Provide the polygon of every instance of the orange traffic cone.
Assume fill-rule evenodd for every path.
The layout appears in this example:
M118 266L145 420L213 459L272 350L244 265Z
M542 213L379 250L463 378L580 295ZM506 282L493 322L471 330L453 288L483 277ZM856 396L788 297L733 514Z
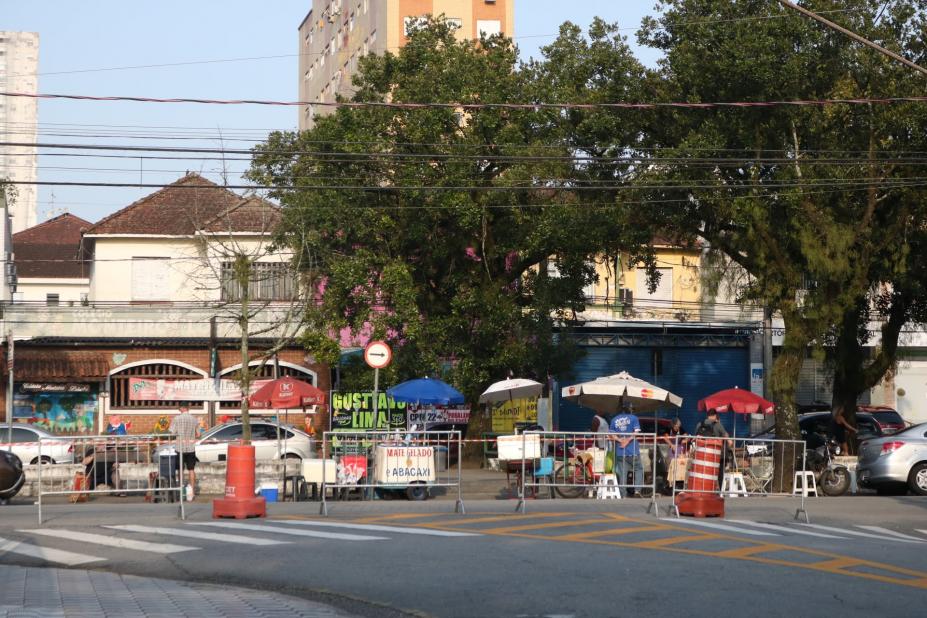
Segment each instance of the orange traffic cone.
M686 488L690 493L683 492L677 495L675 501L679 514L696 517L724 517L724 499L720 496L717 481L719 469L721 465L721 455L724 445L723 441L718 439L696 438L695 445L695 453L692 464L686 475Z
M213 500L213 518L233 518L240 519L266 516L266 504L264 496L254 496L255 480L255 447L250 445L229 445L228 450L225 498Z

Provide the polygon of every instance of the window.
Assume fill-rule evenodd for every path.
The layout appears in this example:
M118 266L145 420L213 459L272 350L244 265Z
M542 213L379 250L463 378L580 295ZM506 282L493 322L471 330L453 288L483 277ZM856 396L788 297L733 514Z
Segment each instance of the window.
M60 297L59 299L59 294L55 293L48 293L46 296L46 304L49 306L55 306L59 305Z
M33 432L27 429L14 427L12 431L12 439L13 443L23 443L38 442L38 436ZM7 431L4 427L4 433Z
M408 16L404 18L404 35L408 37L414 32L427 24L427 17L423 16Z
M252 300L262 301L287 300L294 298L296 287L296 278L287 262L259 262L253 263L249 287L249 295ZM227 262L222 264L221 273L221 299L225 301L239 301L241 297L241 288L236 280L233 263Z
M135 378L143 378L151 380L163 379L167 380L202 379L202 375L186 367L164 362L166 363L152 363L128 367L110 376L110 409L115 410L153 409L165 409L174 410L183 405L193 408L201 406L201 401L134 400L130 396L130 379Z
M213 434L210 438L220 441L227 441L238 440L243 437L243 425L237 424L230 427L227 427Z
M477 32L478 36L483 37L483 36L487 37L501 33L501 20L477 20Z
M170 299L169 288L169 258L163 257L132 257L132 278L131 285L132 301L166 301Z
M650 293L645 269L639 268L636 273L637 279L635 294L638 300L666 301L660 303L660 307L670 308L670 304L673 299L673 268L657 268L656 270L660 275L657 289Z

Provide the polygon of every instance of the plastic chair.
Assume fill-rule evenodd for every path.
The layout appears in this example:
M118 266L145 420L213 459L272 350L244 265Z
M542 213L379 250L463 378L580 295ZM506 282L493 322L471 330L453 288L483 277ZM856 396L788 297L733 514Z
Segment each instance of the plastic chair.
M540 495L540 486L542 482L547 486L549 497L554 498L553 476L554 468L554 461L552 457L545 457L538 460L534 469L534 479L535 495Z
M800 494L806 497L809 495L809 478L810 480L810 492L811 490L816 498L819 495L817 489L815 476L812 471L796 471L793 483L793 495L798 495ZM800 482L801 487L798 486Z
M739 472L729 472L724 474L720 493L729 497L743 496L747 498L748 494L744 474Z
M606 474L601 477L596 494L596 499L620 499L622 498L617 478L614 474Z

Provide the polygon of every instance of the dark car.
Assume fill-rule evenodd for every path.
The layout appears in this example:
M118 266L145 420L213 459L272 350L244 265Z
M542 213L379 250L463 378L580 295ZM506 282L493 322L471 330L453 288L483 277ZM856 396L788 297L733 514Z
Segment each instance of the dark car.
M857 410L857 418L861 413L870 415L875 423L880 427L883 435L890 435L906 429L907 425L899 413L892 408L887 406L865 405L860 405Z
M808 449L815 449L825 444L830 429L831 413L824 410L824 412L812 412L799 415L799 429ZM857 438L860 443L864 441L881 437L889 432L883 431L883 425L874 414L867 412L857 412L856 419L856 424L858 431ZM775 439L775 426L771 425L762 431L750 436L750 438L759 440L766 439ZM887 422L891 418L887 415L881 418ZM886 409L886 411L890 411L897 415L894 410Z

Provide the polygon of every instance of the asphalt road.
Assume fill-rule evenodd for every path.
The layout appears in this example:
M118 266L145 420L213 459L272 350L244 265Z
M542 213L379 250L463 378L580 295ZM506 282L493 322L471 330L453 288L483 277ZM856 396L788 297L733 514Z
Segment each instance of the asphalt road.
M366 616L627 616L631 615L872 616L923 616L927 611L927 500L919 498L844 497L808 500L811 527L794 520L797 500L773 498L728 500L726 520L680 520L646 513L647 501L529 500L525 514L514 513L514 501L466 502L466 515L455 514L453 501L332 503L327 517L320 517L318 503L275 504L267 520L213 521L207 501L191 504L186 522L178 520L175 506L96 502L46 507L46 522L39 527L33 505L7 506L0 511L0 564L87 569L285 592Z

